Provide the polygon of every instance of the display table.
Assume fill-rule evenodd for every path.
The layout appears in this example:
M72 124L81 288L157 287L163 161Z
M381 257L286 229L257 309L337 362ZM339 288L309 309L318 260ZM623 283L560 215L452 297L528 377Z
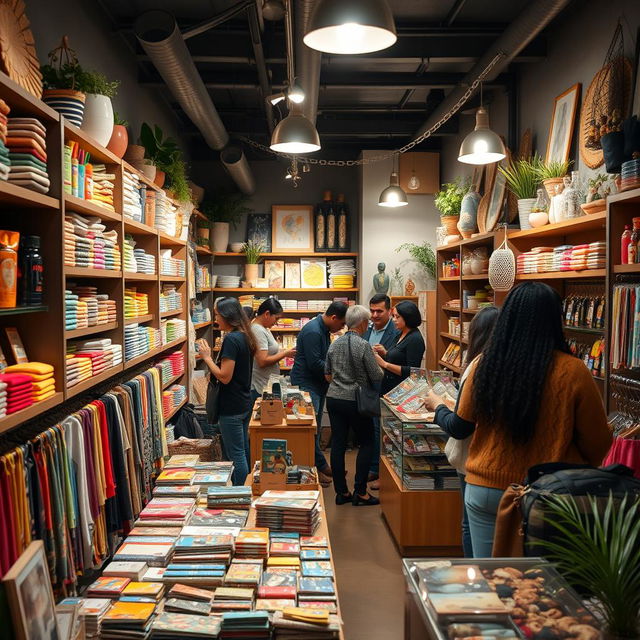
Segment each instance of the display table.
M315 436L317 427L315 415L310 425L288 425L286 421L278 425L262 425L256 417L256 412L261 400L257 399L249 426L250 448L250 459L254 461L262 459L262 446L264 438L283 439L287 440L287 449L293 453L293 461L295 465L313 466L315 458Z

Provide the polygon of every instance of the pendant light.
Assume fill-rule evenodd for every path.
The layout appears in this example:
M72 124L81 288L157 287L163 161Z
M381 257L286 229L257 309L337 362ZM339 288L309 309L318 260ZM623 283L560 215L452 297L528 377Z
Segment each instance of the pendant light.
M381 192L379 199L379 206L394 208L408 205L407 195L399 185L399 176L396 167L397 154L395 154L393 159L392 172L390 178L390 185Z
M467 135L463 141L460 148L458 160L463 163L475 165L483 165L498 162L506 157L506 151L501 138L489 128L489 119L487 111L483 106L482 93L482 83L481 86L481 104L476 113L476 125L474 131Z
M290 154L303 154L318 151L321 147L319 135L315 127L310 120L303 115L299 104L292 103L289 115L280 122L273 131L270 147L273 151Z
M288 90L287 96L289 100L297 104L301 104L305 99L305 93L300 84L296 80L293 84Z
M509 291L514 285L516 273L516 262L514 254L507 244L507 223L504 226L504 240L498 249L494 250L490 257L488 277L490 285L494 291Z
M416 155L412 154L412 175L408 181L407 185L410 190L414 191L420 189L421 183L418 177L415 172L415 156Z
M386 0L317 0L308 24L308 30L302 41L309 47L322 52L334 54L364 54L386 49L396 42L397 36L392 12Z

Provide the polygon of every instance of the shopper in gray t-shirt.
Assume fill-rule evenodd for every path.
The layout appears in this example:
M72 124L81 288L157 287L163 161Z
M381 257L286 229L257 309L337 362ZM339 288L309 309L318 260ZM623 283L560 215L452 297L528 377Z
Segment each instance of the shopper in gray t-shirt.
M270 376L280 374L279 362L286 357L294 357L296 353L295 349L282 350L279 346L270 330L276 323L283 313L283 309L279 301L274 298L268 298L258 307L257 315L250 327L256 339L257 347L254 358L252 376L252 392L254 400L262 394Z

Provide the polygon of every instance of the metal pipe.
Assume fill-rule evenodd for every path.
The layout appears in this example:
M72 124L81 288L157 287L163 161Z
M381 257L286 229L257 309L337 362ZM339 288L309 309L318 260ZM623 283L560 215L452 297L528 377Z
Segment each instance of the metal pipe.
M305 94L305 99L302 105L302 113L315 125L317 117L322 57L322 53L306 46L303 41L315 0L295 0L295 40L298 80Z
M243 193L250 195L255 192L255 181L246 157L241 147L233 145L227 147L221 151L220 158L223 165L229 174Z
M247 16L249 24L254 55L260 88L260 95L265 111L267 123L270 133L274 131L274 119L272 106L267 99L272 93L262 41L259 14L254 2L247 8Z
M255 0L241 0L241 1L232 6L209 20L204 21L182 32L183 37L185 40L203 33L231 19L241 13L251 5L255 8Z
M286 40L287 62L287 77L289 88L292 88L295 80L294 46L293 43L293 8L292 6L293 0L286 0L285 5L285 30Z
M493 69L489 77L485 79L490 81L496 77L513 59L522 50L544 29L569 2L569 0L539 0L527 3L526 7L506 29L500 37L488 49L469 72L456 89L451 92L418 131L416 135L421 135L437 122L453 107L476 77L482 72L498 53L502 52L504 56Z

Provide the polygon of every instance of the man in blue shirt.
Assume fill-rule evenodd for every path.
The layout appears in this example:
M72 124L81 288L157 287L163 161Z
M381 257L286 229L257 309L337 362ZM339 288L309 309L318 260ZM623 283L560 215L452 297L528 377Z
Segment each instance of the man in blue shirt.
M371 298L369 303L372 323L363 337L372 347L377 344L382 344L388 351L397 341L400 333L391 319L391 300L386 294L376 294ZM370 469L369 480L373 481L370 488L375 490L379 488L378 480L379 474L380 444L380 421L379 417L374 417L374 449Z
M326 393L328 389L328 383L325 377L325 360L330 344L330 333L336 333L344 327L347 304L338 301L331 304L324 314L320 314L304 326L298 335L296 346L296 355L290 377L293 384L310 393L316 416L318 428L316 435L315 452L315 464L320 475L320 480L326 484L331 481L331 470L320 448L319 437Z

